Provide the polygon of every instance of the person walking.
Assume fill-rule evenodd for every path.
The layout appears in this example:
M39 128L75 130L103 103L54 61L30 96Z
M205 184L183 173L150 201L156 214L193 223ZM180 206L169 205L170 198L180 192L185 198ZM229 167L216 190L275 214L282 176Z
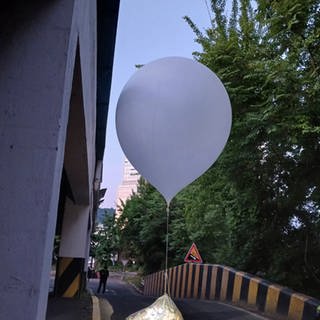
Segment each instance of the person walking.
M99 272L100 276L99 285L97 291L97 293L100 293L101 288L102 289L102 293L105 293L106 287L106 283L109 276L109 271L107 267L102 269Z

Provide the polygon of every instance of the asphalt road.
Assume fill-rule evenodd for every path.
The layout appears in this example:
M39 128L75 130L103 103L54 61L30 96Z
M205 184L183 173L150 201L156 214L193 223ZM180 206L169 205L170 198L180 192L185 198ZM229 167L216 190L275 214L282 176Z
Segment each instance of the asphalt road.
M132 286L122 282L120 278L111 278L108 279L107 286L107 290L105 294L96 294L100 300L100 304L102 307L105 318L103 316L102 319L123 320L129 315L137 311L150 305L155 301L156 297L147 297L142 295L133 288ZM179 299L174 301L182 314L185 320L223 320L227 319L238 320L249 320L268 319L232 306L215 301L188 299ZM98 286L98 279L91 279L89 285L95 294Z

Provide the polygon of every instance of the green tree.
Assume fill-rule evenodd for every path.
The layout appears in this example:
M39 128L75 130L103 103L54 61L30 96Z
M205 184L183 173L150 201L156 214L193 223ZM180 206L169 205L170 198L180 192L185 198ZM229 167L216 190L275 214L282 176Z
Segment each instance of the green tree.
M254 11L251 6L253 1L233 1L233 9L229 19L224 14L225 1L211 0L211 7L214 17L210 27L202 34L189 17L185 18L196 34L196 41L202 45L203 51L195 54L195 58L216 72L227 88L233 108L233 127L227 147L219 160L207 174L197 182L199 190L209 190L203 194L199 191L187 215L194 222L208 218L215 223L224 217L223 237L226 243L212 255L220 262L226 263L250 272L263 271L271 279L305 292L316 293L315 281L319 276L319 223L319 127L319 57L316 53L319 40L319 1L256 1Z
M223 82L229 94L233 112L233 124L229 140L222 154L216 162L205 174L175 197L172 203L169 240L169 264L181 262L191 243L195 241L205 262L225 264L250 273L263 272L268 279L308 294L319 296L318 290L320 274L320 169L320 89L319 72L320 56L318 52L320 37L320 0L256 0L233 0L231 14L225 15L225 0L210 0L210 6L213 16L210 26L202 33L189 17L184 18L195 33L196 40L202 47L202 51L194 53L195 58L215 72ZM123 245L140 259L147 272L155 271L164 266L165 238L165 203L159 193L146 182L142 182L136 194L124 205L121 220L121 237Z
M135 258L138 263L142 266L145 273L151 273L165 268L166 236L166 204L164 199L157 190L143 179L140 179L137 192L123 205L121 215L118 220L118 224L121 231L120 235L122 250L126 251L129 255ZM183 263L183 258L191 244L185 228L185 223L181 201L177 198L171 203L170 210L169 243L168 257L169 261L169 266Z
M99 266L105 266L111 264L111 258L117 254L119 250L119 232L117 224L115 222L114 216L109 215L105 214L102 225L101 226L97 226L96 231L92 234L91 239L90 255L95 258Z
M121 250L127 253L130 257L134 257L138 264L142 264L146 273L159 270L164 259L165 251L165 204L159 193L157 193L153 187L142 179L140 179L137 193L133 194L126 202L123 206L120 218L118 220L118 224L121 231L120 235L121 239Z

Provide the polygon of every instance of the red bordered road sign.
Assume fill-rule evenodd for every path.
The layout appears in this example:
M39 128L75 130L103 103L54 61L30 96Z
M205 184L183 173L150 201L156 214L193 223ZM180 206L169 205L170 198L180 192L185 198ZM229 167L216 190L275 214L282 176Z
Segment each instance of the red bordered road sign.
M184 259L184 262L189 263L203 263L203 261L197 248L197 246L193 243Z

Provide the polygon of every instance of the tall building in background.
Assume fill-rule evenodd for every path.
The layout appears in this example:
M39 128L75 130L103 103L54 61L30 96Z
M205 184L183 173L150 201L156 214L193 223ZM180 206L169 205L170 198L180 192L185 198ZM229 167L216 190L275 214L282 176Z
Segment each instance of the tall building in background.
M130 196L135 192L137 191L138 182L140 178L140 176L138 172L127 159L125 159L124 164L124 170L123 179L121 184L118 188L116 203L116 217L120 216L120 212L119 207L121 207L121 202L125 203Z

